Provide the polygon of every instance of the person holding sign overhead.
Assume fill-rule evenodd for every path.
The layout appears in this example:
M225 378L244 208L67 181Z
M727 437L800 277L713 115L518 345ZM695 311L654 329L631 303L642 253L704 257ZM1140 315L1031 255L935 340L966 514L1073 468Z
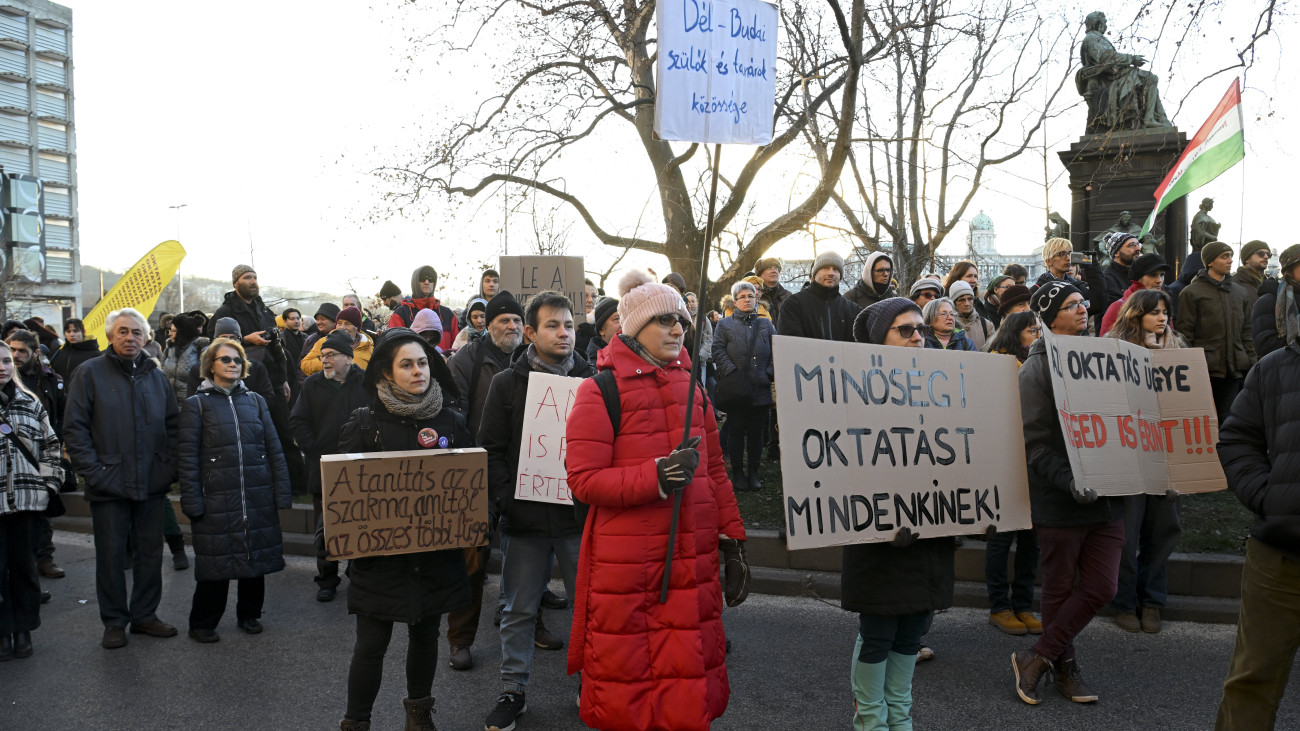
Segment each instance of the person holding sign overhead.
M471 594L463 550L456 548L392 555L364 556L351 560L349 567L348 611L356 617L356 640L348 676L347 709L340 726L343 731L369 731L372 707L381 685L384 660L395 622L408 624L409 641L406 660L407 697L403 701L408 728L433 728L431 687L435 676L441 615L470 604ZM456 386L444 361L433 346L407 327L393 327L381 335L362 384L372 397L369 406L356 409L342 428L338 452L351 453L463 448L474 446L463 416L446 406L457 398Z
M1041 552L1041 606L1042 634L1030 649L1013 652L1012 663L1017 693L1023 701L1034 706L1042 701L1037 686L1049 671L1060 694L1075 702L1096 702L1099 696L1083 681L1075 655L1074 640L1100 609L1115 596L1125 536L1122 501L1117 497L1099 497L1094 490L1076 486L1054 398L1046 342L1042 339L1033 343L1018 375L1027 459L1032 521ZM1045 280L1031 298L1031 308L1053 334L1071 336L1086 334L1089 303L1075 286L1062 279Z
M639 271L631 271L619 281L622 332L599 356L600 369L613 375L619 407L616 424L597 377L581 384L567 424L569 486L575 497L590 506L582 541L568 668L570 673L581 671L580 717L588 726L613 731L664 729L703 731L726 710L729 697L718 552L720 544L727 564L725 599L730 607L744 602L748 589L743 544L746 534L725 468L714 417L701 392L694 399L689 442L682 442L689 389L699 387L690 376L691 362L682 345L690 312L679 292ZM666 603L659 602L675 494L683 496Z
M955 538L941 537L918 540L909 527L902 527L889 543L859 543L843 547L841 587L841 607L859 614L859 631L852 662L851 681L855 704L853 729L911 728L912 678L922 638L929 626L934 612L952 606L955 577L954 568ZM924 348L928 330L919 307L907 297L892 297L868 306L854 319L853 334L858 342L890 346Z

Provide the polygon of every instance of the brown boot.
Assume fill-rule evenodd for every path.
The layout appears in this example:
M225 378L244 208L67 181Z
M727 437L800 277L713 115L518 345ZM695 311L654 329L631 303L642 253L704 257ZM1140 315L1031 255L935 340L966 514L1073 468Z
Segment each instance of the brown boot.
M371 724L369 720L353 720L343 719L340 723L340 731L370 731Z
M1160 610L1152 607L1143 607L1141 610L1141 628L1143 632L1150 633L1156 633L1160 632L1162 624Z
M1060 694L1072 701L1080 703L1092 703L1098 700L1097 694L1083 681L1077 663L1074 659L1058 661L1052 671L1054 685Z
M1050 663L1040 655L1030 650L1015 651L1011 659L1016 681L1016 691L1020 698L1025 702L1031 705L1038 705L1041 701L1037 688L1043 676L1051 667Z
M437 731L431 716L434 711L434 699L430 697L416 699L404 698L403 703L406 715L405 731Z

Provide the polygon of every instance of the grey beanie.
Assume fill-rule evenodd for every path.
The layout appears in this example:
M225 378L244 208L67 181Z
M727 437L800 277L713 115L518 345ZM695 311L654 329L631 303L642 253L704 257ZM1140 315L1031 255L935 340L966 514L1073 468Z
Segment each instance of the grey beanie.
M224 317L217 320L214 326L214 337L219 337L232 334L237 338L242 338L242 332L238 321L230 317Z
M935 297L941 297L945 294L941 283L931 278L922 278L914 283L909 290L909 297L912 298L918 297L919 293L927 289L931 289L936 293Z
M810 279L815 278L816 273L822 269L828 267L832 267L839 271L842 279L844 271L844 258L837 253L832 251L827 251L818 255L814 261L810 274Z
M921 314L921 309L910 299L903 297L891 297L875 303L862 310L854 320L853 333L855 341L863 343L882 344L894 320L901 314L910 310Z

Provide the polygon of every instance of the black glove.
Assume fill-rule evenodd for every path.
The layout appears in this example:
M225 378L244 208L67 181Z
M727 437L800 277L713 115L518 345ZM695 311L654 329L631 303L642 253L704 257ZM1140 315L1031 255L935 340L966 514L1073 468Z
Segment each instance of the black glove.
M904 526L898 530L895 536L890 542L892 546L900 548L907 548L915 542L917 535L908 527Z
M1181 494L1171 488L1166 490L1164 497L1165 502L1176 502L1181 495Z
M724 584L724 598L728 607L736 607L745 601L749 592L750 569L745 554L745 541L722 537L719 542L723 558Z
M1098 495L1094 489L1090 488L1085 489L1081 492L1076 489L1076 484L1073 479L1070 484L1070 491L1075 501L1080 504L1089 504L1093 503L1097 500Z
M699 464L700 455L696 448L702 437L696 436L684 442L667 457L659 459L657 463L659 489L667 496L671 496L683 490L693 479L695 471Z
M985 535L986 539L990 539L994 538L999 531L995 524L990 524L986 530Z

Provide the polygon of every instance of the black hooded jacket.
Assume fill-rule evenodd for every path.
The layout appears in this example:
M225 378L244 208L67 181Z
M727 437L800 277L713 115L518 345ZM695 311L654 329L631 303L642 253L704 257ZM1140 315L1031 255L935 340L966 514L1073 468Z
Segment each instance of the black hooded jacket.
M790 296L782 305L782 313L777 323L777 334L826 340L854 342L852 331L854 319L862 308L841 296L838 286L826 287L811 281L803 290Z

